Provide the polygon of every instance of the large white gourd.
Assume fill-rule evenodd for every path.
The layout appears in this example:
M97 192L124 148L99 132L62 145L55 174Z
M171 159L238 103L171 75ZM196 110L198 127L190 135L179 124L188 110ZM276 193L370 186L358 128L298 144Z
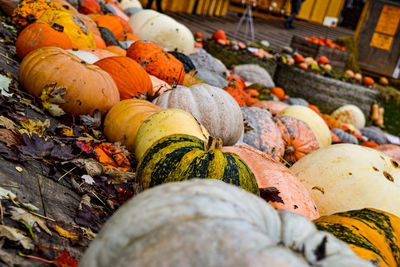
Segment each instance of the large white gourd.
M331 115L333 117L342 123L347 123L352 125L358 129L360 129L364 127L366 122L366 120L363 112L357 106L348 104L349 105L346 105L342 106L334 111Z

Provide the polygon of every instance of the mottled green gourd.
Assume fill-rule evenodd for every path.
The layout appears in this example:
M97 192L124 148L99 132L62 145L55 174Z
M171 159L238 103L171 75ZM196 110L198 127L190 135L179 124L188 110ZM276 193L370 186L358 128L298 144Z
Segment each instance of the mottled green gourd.
M194 178L209 178L221 180L227 183L236 185L252 193L259 195L259 191L256 179L253 173L243 160L237 155L233 153L222 152L220 149L222 145L221 139L210 138L208 143L194 136L179 134L175 134L163 138L154 143L150 149L148 149L138 166L137 173L137 177L145 189L161 184L171 182L182 181Z

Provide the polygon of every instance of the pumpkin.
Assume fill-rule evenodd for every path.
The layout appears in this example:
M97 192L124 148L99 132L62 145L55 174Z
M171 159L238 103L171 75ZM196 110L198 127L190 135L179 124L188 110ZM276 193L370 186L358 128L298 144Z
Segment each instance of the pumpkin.
M117 0L105 0L106 4L105 3L106 8L110 13L114 14L119 17L123 19L124 20L128 21L129 20L129 16L126 14L124 12L118 5L117 2Z
M270 74L262 67L256 64L245 64L241 65L238 65L234 67L234 73L238 75L248 82L261 84L269 88L275 87L274 81L273 80Z
M138 130L142 123L151 115L162 110L159 106L155 105L148 101L140 99L126 99L113 106L107 114L104 121L104 134L110 142L121 142L130 152L134 153L134 144Z
M320 148L316 137L314 133L307 124L302 121L292 117L282 116L277 116L273 118L282 135L282 138L284 142L285 148L284 158L288 163L292 164L300 159L306 155Z
M64 31L70 39L72 43L72 47L77 49L84 48L95 48L96 46L93 34L92 33L82 20L79 19L76 15L72 15L66 12L60 11L45 11L36 22L42 22L50 24L54 24L55 23L60 25L64 27Z
M99 48L83 48L82 51L86 51L91 53L95 55L100 59L104 59L105 58L118 56L118 55L105 49Z
M126 56L126 50L125 50L120 47L116 46L108 46L104 48L104 49L114 53L119 56Z
M303 106L308 107L309 103L304 99L303 98L299 98L289 97L291 98L286 98L282 100L283 102L288 104L291 105L299 105Z
M194 48L194 39L190 30L184 25L178 22L172 18L166 15L153 10L142 10L131 16L128 22L136 36L143 40L153 41L159 45L166 48L171 51L177 51L186 54L190 54Z
M358 144L358 141L356 137L349 133L339 128L333 128L332 130L335 134L340 140L340 142L342 142L354 144Z
M400 164L384 154L374 149L352 144L337 144L315 151L296 162L290 169L305 185L311 193L322 216L349 210L358 209L367 207L380 209L384 211L400 216L400 198L397 197L400 193Z
M140 40L137 36L132 33L129 33L129 32L125 34L123 40L126 41L136 41Z
M135 8L142 8L142 6L139 0L120 0L122 1L118 1L118 4L121 9L126 10L124 9Z
M359 145L368 147L373 148L377 147L380 145L372 141L363 141L359 143ZM396 159L393 157L392 157L392 158Z
M142 123L137 133L134 145L135 149L135 156L138 161L142 160L147 150L158 140L166 136L174 134L185 134L194 136L204 141L208 141L209 135L207 130L189 113L181 109L169 108L160 111L152 115Z
M317 59L317 63L320 64L324 65L329 63L329 59L325 56L322 56Z
M57 86L61 86L66 88L66 92L63 98L67 103L59 105L65 112L72 115L91 114L97 109L104 114L119 101L119 95L117 87L109 74L102 70L97 66L86 63L77 57L58 47L44 47L35 50L28 54L21 63L19 71L19 82L28 92L37 97L41 96L43 88L47 85L57 81Z
M190 54L189 56L196 68L199 72L206 71L214 73L223 79L225 82L227 84L226 79L230 73L226 66L215 58L205 50L203 49L199 49L199 51L195 53ZM227 85L224 85L219 87L222 88Z
M247 95L245 91L244 93L244 90L237 88L227 85L229 86L224 87L223 89L233 97L240 107L247 106L246 103L245 96Z
M99 30L95 21L88 16L83 14L78 13L76 14L75 14L87 27L93 34L93 35L97 35L101 36L101 34Z
M278 114L283 110L288 107L289 107L289 105L285 103L280 101L266 100L261 100L263 101L259 101L253 104L252 107L257 107L261 108L266 109L273 115L277 115Z
M371 77L364 76L366 77L363 77L362 82L363 85L369 86L373 86L375 82Z
M270 92L276 96L277 96L279 100L283 100L285 96L285 93L283 89L279 87L274 87L270 89Z
M106 47L106 43L105 42L102 38L101 35L93 34L95 42L96 48L102 49Z
M180 61L183 65L186 73L188 73L196 68L193 63L191 59L186 55L182 53L174 51L171 51L167 53L169 53L171 54Z
M160 96L153 100L153 103L165 108L176 108L184 110L192 114L205 128L209 130L211 135L222 139L224 145L233 145L238 141L243 131L243 117L239 106L231 96L222 89L206 84L197 84L190 87L178 86L174 89L165 92Z
M112 32L117 39L118 40L123 40L124 36L124 29L122 25L115 15L111 14L105 14L107 15L102 15L97 17L93 19L96 23L98 27L101 27L106 28Z
M400 146L395 144L383 144L375 147L373 148L384 153L390 157L396 160L400 161Z
M79 264L84 267L127 266L258 266L373 266L372 264L355 256L354 252L343 242L337 239L330 233L318 231L311 221L304 217L288 211L277 211L258 197L232 185L220 181L208 179L195 179L177 183L170 183L147 190L128 201L109 218L97 236L90 244Z
M337 120L342 123L348 123L353 125L357 128L359 129L364 127L366 121L365 117L363 113L358 107L354 105L349 104L347 105L342 106L334 111L331 115L331 116Z
M22 33L19 34L15 44L16 48L17 55L22 59L30 52L38 48L46 46L56 46L65 49L72 49L72 45L71 41L68 36L64 32L64 28L61 26L53 24L52 26L45 23L36 22L29 25L20 32Z
M221 40L227 41L225 40L227 40L225 32L222 30L218 30L214 32L212 36L212 39L216 41Z
M135 61L127 57L123 57L117 56L115 57L109 57L96 62L95 64L104 70L111 75L115 82L118 88L120 95L120 100L129 99L129 98L138 97L145 95L152 92L152 84L149 76L143 68Z
M133 32L133 31L128 22L129 17L126 19L123 18L117 15L118 16L115 16L120 23L122 25L125 32L126 33L133 34L131 35L135 37L135 40L139 40L139 38L134 35Z
M309 126L314 133L318 141L320 149L330 145L332 140L330 132L328 127L322 118L316 113L312 110L307 107L298 105L292 105L279 113L279 115L293 117L303 121Z
M385 134L379 127L373 126L369 126L360 129L362 135L368 138L368 140L370 140L381 145L389 143L389 141Z
M342 126L342 124L330 115L326 114L322 114L322 116L321 116L325 122L328 126L330 128L341 128Z
M243 117L244 125L244 135L243 139L244 143L248 144L253 147L264 152L269 156L274 159L278 161L283 157L284 153L284 141L283 143L281 132L272 119L270 114L264 109L259 108L255 107L241 107Z
M76 56L82 60L89 64L93 64L99 60L99 59L97 56L90 52L81 50L65 50L68 52L75 55Z
M355 74L354 73L352 70L349 69L345 71L345 75L346 74L352 79L353 79Z
M127 56L133 59L143 66L148 73L153 75L165 81L170 85L175 84L179 84L183 80L184 76L184 68L182 63L172 55L167 52L161 47L153 42L141 41L137 41L128 48L127 52Z
M390 213L375 209L365 208L366 209L353 210L322 217L313 222L319 230L330 232L339 239L347 243L359 257L363 258L380 266L400 266L400 218L397 217Z
M256 179L253 173L238 155L231 153L221 151L222 145L221 139L209 137L208 143L194 136L182 134L174 134L158 140L147 150L139 164L137 170L137 177L144 189L165 183L205 177L219 180L236 185L252 193L259 195L259 191Z
M295 63L298 64L303 63L304 61L304 57L300 54L296 54L294 57Z
M121 43L120 43L112 32L107 28L102 27L98 27L99 30L102 38L105 42L107 46L120 46Z
M266 154L256 149L246 145L238 145L236 146L230 146L221 148L223 152L230 152L239 155L250 168L256 177L258 186L260 190L260 196L275 208L280 209L286 209L304 216L312 220L318 218L319 214L311 195L297 177L291 173L291 171L282 164L273 160Z
M98 1L96 0L83 0L82 3L79 8L78 11L83 14L90 14L94 13L97 14L101 14L103 13L100 5Z
M162 94L166 91L172 89L172 88L169 84L158 78L152 75L149 75L149 76L151 80L153 89L152 90L150 93L150 97L157 97Z
M385 76L384 78L383 76L379 78L379 84L380 84L384 86L388 86L389 85L389 81Z

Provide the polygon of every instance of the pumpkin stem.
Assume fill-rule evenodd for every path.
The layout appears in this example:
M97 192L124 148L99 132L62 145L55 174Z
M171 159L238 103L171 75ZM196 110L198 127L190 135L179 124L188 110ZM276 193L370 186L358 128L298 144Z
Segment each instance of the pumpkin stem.
M285 154L290 154L288 155L293 154L297 151L296 150L295 147L292 145L287 145L285 148Z
M209 137L208 142L206 143L204 148L205 152L210 152L211 150L220 149L221 149L223 145L222 140L222 139L210 136Z
M233 79L229 81L228 86L233 88L237 88L236 84L237 86L237 84L235 79Z

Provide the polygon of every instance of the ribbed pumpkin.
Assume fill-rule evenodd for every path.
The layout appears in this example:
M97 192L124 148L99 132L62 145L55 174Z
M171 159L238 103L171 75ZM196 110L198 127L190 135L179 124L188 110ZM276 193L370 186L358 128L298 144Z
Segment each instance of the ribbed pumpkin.
M202 125L189 113L181 109L169 108L160 111L152 115L142 123L137 133L134 145L135 149L135 157L140 161L142 160L147 150L158 140L166 136L174 134L184 134L194 136L204 141L207 141L209 137L209 133L206 128Z
M137 62L130 58L126 57L110 57L97 61L95 64L104 70L109 73L114 80L118 88L120 95L120 100L132 98L151 93L152 89L152 84L149 76L146 72Z
M97 56L90 52L81 50L65 50L68 52L75 55L76 56L82 60L89 64L93 64L99 60L99 59Z
M95 48L96 44L92 33L82 20L79 19L76 15L72 15L69 13L61 11L45 11L39 18L36 22L42 22L50 24L55 23L64 26L64 31L70 39L72 43L72 47L77 49L84 48Z
M284 159L291 164L297 161L306 155L318 149L319 149L319 144L313 131L309 128L307 124L302 121L292 117L282 116L277 116L273 118L281 132L285 147Z
M207 84L197 84L190 87L178 86L174 89L165 92L160 96L153 100L153 103L165 108L176 108L184 110L192 114L205 128L209 130L211 135L222 139L224 145L232 145L236 143L242 135L243 129L243 121L241 111L238 105L230 95L221 89Z
M248 144L265 153L274 159L278 161L283 157L284 153L284 144L281 133L279 129L276 125L269 113L265 110L260 108L254 107L241 107L244 123L244 136L243 141Z
M93 34L95 42L96 48L105 48L106 46L106 44L104 40L102 39L101 35Z
M318 141L320 148L322 148L330 145L332 141L331 135L328 127L322 118L315 112L309 108L305 106L296 105L292 105L278 114L280 115L287 116L296 118L306 123L311 129L314 133Z
M252 193L259 195L259 191L256 179L253 173L240 157L235 154L221 151L222 143L215 139L211 138L207 143L196 137L188 135L174 134L163 138L154 143L145 154L137 169L137 177L145 189L165 183L177 181L182 181L194 178L202 178L204 177L221 180L227 183L236 185Z
M38 48L46 46L56 46L65 49L72 49L72 45L71 41L68 36L64 32L64 27L57 25L53 25L51 26L45 23L36 22L29 25L21 31L16 41L16 51L18 56L22 59L30 52Z
M100 5L98 1L96 0L83 0L78 10L80 13L85 14L91 14L93 13L98 14L102 14L102 10Z
M240 145L238 146L223 147L222 152L230 152L239 155L250 168L254 174L257 180L258 186L260 190L260 196L275 208L288 210L302 215L312 220L318 218L319 214L314 201L306 188L292 172L282 164L273 160L264 153L252 147Z
M128 48L127 52L127 56L133 59L143 66L149 74L153 75L165 81L170 84L180 84L183 79L185 74L183 64L177 59L166 51L161 47L153 42L141 41L137 41Z
M104 49L114 53L118 55L119 56L126 56L126 50L123 49L117 46L108 46L105 48Z
M257 107L261 108L266 109L273 115L277 115L278 114L286 108L290 106L290 105L280 101L266 100L261 100L263 101L259 101L253 104L252 107Z
M366 208L359 210L354 210L321 217L314 222L319 230L327 231L331 233L341 240L347 243L358 256L374 263L382 267L387 266L400 266L400 219L392 214L376 209Z
M97 66L86 63L77 57L58 47L43 47L33 51L25 57L20 66L19 73L19 82L28 92L38 97L42 94L42 91L45 86L56 81L58 86L66 87L66 93L62 98L68 102L60 105L63 110L71 115L92 114L97 108L103 115L113 106L119 102L119 94L118 89L110 75Z
M90 31L92 31L93 35L97 35L101 36L101 34L99 30L95 21L88 16L87 16L83 14L77 13L79 14L75 14L79 19L83 21L85 25L89 28Z
M148 101L140 99L127 99L120 102L110 109L105 118L104 123L104 133L108 140L112 142L121 142L122 145L125 145L128 150L133 153L134 151L134 145L137 133L141 125L148 117L157 112L163 110L159 106L155 105Z
M100 60L106 58L110 57L114 57L118 56L118 55L112 52L105 49L99 48L83 48L82 51L86 51L91 53L97 56Z
M115 15L109 14L105 14L107 15L102 15L97 17L93 19L99 27L101 27L109 29L114 35L118 40L123 40L124 34L124 29L122 25Z
M340 107L331 114L331 116L337 120L342 123L347 123L352 125L358 129L364 128L366 121L365 117L362 111L357 106L348 104Z
M191 71L196 69L193 62L192 61L188 56L182 53L174 51L169 51L168 53L172 54L175 57L180 61L181 61L184 67L186 73L188 73Z
M361 209L366 207L375 208L400 216L400 172L400 164L384 154L374 149L352 144L336 144L312 152L295 163L290 169L303 183L311 193L317 205L319 212L323 215L329 215L338 212L342 212L355 209Z

